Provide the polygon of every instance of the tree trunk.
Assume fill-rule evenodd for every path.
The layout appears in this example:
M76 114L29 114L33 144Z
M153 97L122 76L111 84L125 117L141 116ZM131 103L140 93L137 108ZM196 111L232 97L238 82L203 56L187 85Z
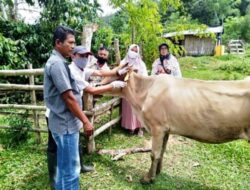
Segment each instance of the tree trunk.
M91 50L91 43L93 35L93 33L97 30L98 26L97 24L88 24L84 26L83 25L83 29L81 39L81 45L85 46L88 50Z
M135 26L132 26L132 32L131 41L133 45L135 43L135 39L136 35Z
M14 0L14 20L17 20L18 16L18 0Z
M3 15L3 17L6 21L8 19L5 7L4 6L3 1L0 1L1 11Z
M116 39L114 41L114 47L115 55L116 65L119 65L121 60L120 52L119 47L119 41L120 40Z

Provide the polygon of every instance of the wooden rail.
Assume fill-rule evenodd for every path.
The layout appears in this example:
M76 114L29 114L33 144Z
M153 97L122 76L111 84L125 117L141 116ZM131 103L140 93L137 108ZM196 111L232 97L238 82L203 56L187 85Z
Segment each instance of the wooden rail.
M24 69L22 70L0 70L0 76L16 76L29 75L27 76L32 75L43 75L44 69Z
M0 89L3 90L29 90L27 91L34 90L38 90L42 91L43 89L43 85L31 85L15 84L6 84L0 83Z
M39 75L43 75L44 69L32 69L32 65L28 65L29 69L17 70L0 70L0 76L22 76L24 75L29 76L29 84L18 84L0 83L0 90L13 90L30 91L32 105L6 104L0 104L0 109L29 110L33 112L28 114L33 117L34 123L34 127L30 129L24 129L26 130L37 133L37 142L41 142L40 132L44 132L43 133L48 131L40 128L39 122L39 118L42 118L39 112L43 111L43 115L46 108L44 105L37 105L36 96L36 91L43 91L43 85L36 85L34 82L34 76ZM121 102L120 98L114 98L105 103L99 104L94 107L93 100L93 95L84 92L84 112L88 117L90 121L94 126L95 120L99 118L100 116L105 114L109 114L109 119L110 121L105 124L94 131L93 137L89 138L88 145L88 152L95 152L95 143L94 138L104 131L110 128L110 134L112 126L120 122L121 116L116 117L118 118L112 119L113 108L120 106L120 102ZM0 126L1 129L10 129L10 126ZM3 112L4 115L13 113L13 111L9 112L9 110L5 113ZM21 115L25 113L20 113L20 112L15 114Z
M39 132L40 134L40 132L44 133L48 133L48 130L46 130L38 128L34 128L26 129L28 128L22 129L16 129L9 126L0 126L0 129L7 129L19 131L21 130L33 132Z

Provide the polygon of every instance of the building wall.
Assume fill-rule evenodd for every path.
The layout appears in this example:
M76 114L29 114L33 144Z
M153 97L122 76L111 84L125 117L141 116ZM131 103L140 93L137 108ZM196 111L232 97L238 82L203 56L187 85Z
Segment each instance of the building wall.
M191 35L189 36L185 36L185 39L184 46L187 52L185 53L188 55L194 56L205 55L213 55L214 53L215 43L213 39L209 38L200 38L195 36L191 36Z

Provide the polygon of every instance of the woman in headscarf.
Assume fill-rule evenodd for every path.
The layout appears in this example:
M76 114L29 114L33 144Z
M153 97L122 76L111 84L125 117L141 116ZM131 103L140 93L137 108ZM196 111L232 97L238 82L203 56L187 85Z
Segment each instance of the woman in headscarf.
M163 43L159 45L159 51L160 55L158 59L155 60L152 66L152 70L151 75L166 74L168 74L181 79L182 75L179 64L177 60L174 55L172 55L169 51L169 46L165 43Z
M142 127L136 116L132 111L132 109L129 103L124 99L122 101L122 120L121 124L123 128L127 129L132 134L136 134L136 133L140 136L144 135L143 134ZM139 46L135 44L131 44L129 48L127 53L125 57L121 62L120 64L123 65L128 64L128 66L130 66L139 74L146 76L148 76L148 75L145 63L142 60L139 51Z

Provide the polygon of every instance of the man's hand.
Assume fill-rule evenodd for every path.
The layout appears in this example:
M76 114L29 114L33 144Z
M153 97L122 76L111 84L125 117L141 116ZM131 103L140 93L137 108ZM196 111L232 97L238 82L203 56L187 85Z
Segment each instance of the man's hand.
M130 67L127 66L122 68L118 70L117 71L117 75L119 75L120 76L125 74L129 71Z
M84 133L87 137L91 137L89 136L93 135L93 128L92 124L88 121L85 123L84 124Z
M109 84L111 84L113 88L123 88L128 84L126 82L120 81L113 81L113 82Z

